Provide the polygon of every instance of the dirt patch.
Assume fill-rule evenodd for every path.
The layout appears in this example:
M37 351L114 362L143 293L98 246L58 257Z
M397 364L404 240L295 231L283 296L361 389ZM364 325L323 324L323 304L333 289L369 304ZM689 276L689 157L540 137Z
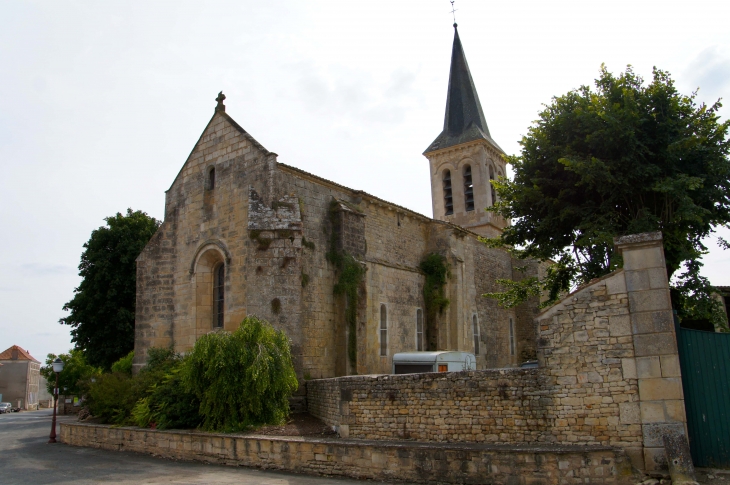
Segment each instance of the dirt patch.
M280 426L264 426L245 434L277 436L289 436L332 437L337 435L334 430L317 418L307 413L299 413L290 415L288 422Z

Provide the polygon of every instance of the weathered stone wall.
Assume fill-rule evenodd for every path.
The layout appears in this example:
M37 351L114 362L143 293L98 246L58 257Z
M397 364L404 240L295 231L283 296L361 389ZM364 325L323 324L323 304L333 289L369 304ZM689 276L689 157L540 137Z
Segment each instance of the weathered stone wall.
M604 443L625 447L637 461L641 446L641 426L633 410L639 399L637 379L631 362L634 356L629 317L628 297L623 282L623 271L618 271L569 295L558 304L537 317L539 327L538 354L539 363L555 378L554 397L555 427L553 432L558 442Z
M667 433L684 434L684 407L660 235L650 234L616 240L618 247L623 251L625 267L572 293L537 317L537 352L540 368L533 370L492 370L457 373L351 377L307 382L310 413L339 428L341 435L366 439L412 439L428 441L515 443L599 444L623 447L637 468L651 471L666 468L662 438Z
M550 379L542 369L501 369L497 370L397 375L361 376L311 381L307 383L309 409L312 414L319 416L328 424L338 426L341 435L364 439L411 439L419 441L511 443L554 442L550 434L555 419L550 413L552 406Z
M153 454L158 457L237 466L245 466L310 474L417 483L440 483L512 485L579 485L594 484L599 485L630 484L637 481L628 459L620 449L605 447L517 447L464 444L435 444L408 442L382 442L355 440L254 436L124 428L76 423L61 423L59 441L70 445Z
M300 202L304 239L315 248L303 248L301 270L307 277L307 283L302 290L302 321L305 327L303 374L316 378L348 374L391 373L393 355L398 352L416 350L416 313L420 308L425 313L423 294L424 277L417 266L428 253L437 252L446 256L452 273L446 289L451 302L444 315L440 316L439 349L473 351L472 315L477 314L483 346L477 358L477 368L519 364L519 355L509 355L509 318L517 319L515 311L500 308L494 300L482 298L481 293L500 290L494 279L512 277L512 262L507 252L485 247L473 234L446 223L435 221L359 191L351 190L289 166L279 164L274 186L277 193L295 194ZM331 295L335 279L334 267L324 258L330 242L331 231L336 231L336 243L362 261L366 268L365 285L361 292L361 307L358 317L358 353L356 370L347 366L344 300ZM387 356L380 356L380 305L386 305L388 328ZM337 219L333 225L331 211L334 199L340 201L335 207ZM534 329L531 320L527 327Z
M506 369L444 374L417 374L401 376L363 376L307 382L309 410L330 424L342 426L348 436L369 439L409 438L418 440L511 443L545 442L616 445L637 448L641 447L641 427L636 420L633 404L638 402L638 385L630 363L624 359L633 359L633 344L628 323L628 298L624 289L615 285L613 280L624 276L620 273L572 294L567 302L540 317L540 360L543 367L535 370ZM339 403L332 404L333 396L339 396Z
M188 351L198 338L214 329L212 314L212 270L214 264L224 263L226 267L225 278L226 303L224 329L233 330L247 314L248 278L244 268L251 267L257 250L247 233L249 191L253 188L271 204L270 173L276 155L267 151L222 111L217 110L166 195L165 218L159 230L137 260L137 297L135 334L135 368L142 366L146 359L146 351L149 347L173 345L176 351ZM215 168L215 185L210 187L209 172Z
M661 233L649 233L621 237L615 240L615 245L623 255L625 282L631 313L629 323L633 340L635 359L633 364L638 382L640 402L631 408L631 412L641 417L645 464L647 470L663 469L667 466L663 439L665 435L674 435L673 442L680 438L686 441L686 417L679 359Z

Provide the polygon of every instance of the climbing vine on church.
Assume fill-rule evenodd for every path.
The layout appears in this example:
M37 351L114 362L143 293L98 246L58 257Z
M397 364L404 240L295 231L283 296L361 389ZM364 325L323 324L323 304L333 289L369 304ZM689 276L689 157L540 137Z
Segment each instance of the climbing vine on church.
M427 336L428 350L437 350L437 335L435 326L437 318L448 306L450 301L445 295L445 286L450 274L445 257L437 253L431 253L424 258L419 265L419 269L424 273L425 277L423 292L426 311Z
M351 369L355 370L357 362L357 311L359 304L359 288L364 279L365 269L359 261L345 251L337 249L337 233L336 229L339 203L333 199L329 209L330 233L329 250L326 254L327 260L334 265L338 273L338 278L332 291L336 295L344 295L346 300L345 318L348 330L347 350Z

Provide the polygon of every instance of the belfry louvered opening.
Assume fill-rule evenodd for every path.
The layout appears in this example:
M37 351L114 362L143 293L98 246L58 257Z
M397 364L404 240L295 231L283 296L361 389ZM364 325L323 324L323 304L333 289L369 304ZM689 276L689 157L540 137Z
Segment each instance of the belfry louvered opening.
M474 205L474 195L472 177L472 173L470 165L466 165L464 168L464 183L465 205L465 211L473 211L475 206Z
M443 187L445 210L445 215L453 215L453 201L452 190L451 175L450 170L445 170L443 174Z

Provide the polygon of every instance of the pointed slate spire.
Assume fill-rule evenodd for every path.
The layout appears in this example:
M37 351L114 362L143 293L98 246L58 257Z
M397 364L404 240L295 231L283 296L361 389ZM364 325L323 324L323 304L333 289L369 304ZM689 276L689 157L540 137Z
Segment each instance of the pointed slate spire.
M491 139L488 128L467 62L455 22L454 26L455 32L452 50L451 64L446 107L443 131L424 153L437 150L479 139L487 140L499 149L495 142Z

